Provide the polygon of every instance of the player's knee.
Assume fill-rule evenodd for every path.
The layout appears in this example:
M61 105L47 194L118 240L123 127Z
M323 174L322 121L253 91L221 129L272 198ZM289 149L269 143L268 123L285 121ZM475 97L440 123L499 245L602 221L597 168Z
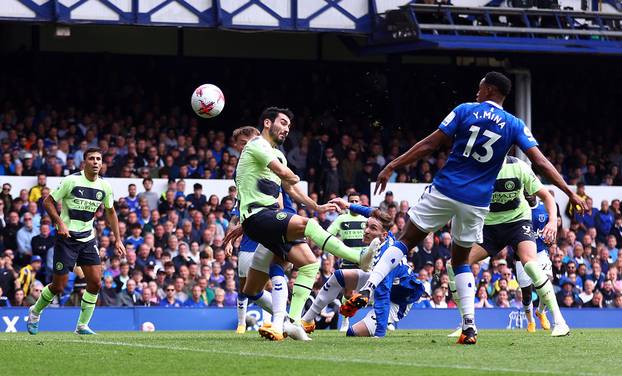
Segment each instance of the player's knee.
M254 288L248 284L246 284L243 289L242 291L244 295L248 296L250 298L254 297L261 293L261 289Z
M92 294L96 294L101 290L101 286L102 286L101 280L97 280L95 281L91 281L87 282L87 291Z
M59 282L56 283L52 282L49 286L49 290L55 295L59 295L64 292L65 283Z

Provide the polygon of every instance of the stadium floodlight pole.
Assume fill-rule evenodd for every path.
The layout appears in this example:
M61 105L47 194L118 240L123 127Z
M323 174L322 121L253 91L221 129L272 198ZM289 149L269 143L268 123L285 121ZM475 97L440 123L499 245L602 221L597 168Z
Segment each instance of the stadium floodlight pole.
M532 132L531 111L531 101L532 97L531 78L531 73L529 69L523 68L518 69L513 69L508 71L515 76L515 100L516 114L519 118L523 119L526 126ZM518 158L530 164L531 163L524 153L518 148L516 152Z

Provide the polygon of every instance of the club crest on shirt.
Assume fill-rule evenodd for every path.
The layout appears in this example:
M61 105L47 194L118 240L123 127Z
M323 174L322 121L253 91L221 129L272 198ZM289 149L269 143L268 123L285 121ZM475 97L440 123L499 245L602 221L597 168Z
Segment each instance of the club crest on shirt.
M545 222L545 215L543 214L539 214L538 219L539 222Z
M505 184L505 188L509 191L514 190L515 186L514 182L510 181L506 181Z
M280 212L276 214L276 219L279 220L284 220L287 216L287 214L283 212Z
M96 194L96 199L98 200L102 200L103 196L103 193L100 191L99 190Z

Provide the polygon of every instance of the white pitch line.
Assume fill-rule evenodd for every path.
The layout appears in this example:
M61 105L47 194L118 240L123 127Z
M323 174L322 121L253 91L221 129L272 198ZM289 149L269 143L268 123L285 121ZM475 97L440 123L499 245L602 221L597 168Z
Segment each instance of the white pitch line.
M12 341L33 342L46 341L67 343L91 344L113 346L120 346L134 348L141 348L189 352L256 357L270 358L287 360L310 361L327 361L341 364L346 363L364 364L388 366L418 367L438 369L447 369L468 370L492 372L510 372L526 374L568 375L603 376L607 374L595 373L574 373L559 371L559 372L543 370L532 370L492 367L480 367L461 365L435 365L406 362L353 358L345 359L333 357L305 356L282 355L241 351L238 352L213 349L206 349L182 347L169 345L159 345L97 340L86 339L82 340L72 339L49 339L45 338L37 339L16 338L0 337L0 341Z

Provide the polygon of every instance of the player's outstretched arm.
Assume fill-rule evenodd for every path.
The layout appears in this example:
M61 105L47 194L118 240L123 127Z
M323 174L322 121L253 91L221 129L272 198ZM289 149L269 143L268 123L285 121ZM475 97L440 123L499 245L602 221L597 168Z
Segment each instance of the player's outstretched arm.
M571 190L558 172L546 157L542 153L538 147L532 147L525 151L525 153L532 163L534 171L539 172L567 195L571 204L581 212L583 212L586 208L585 202L576 193L571 191Z
M66 237L70 237L67 225L61 219L56 208L56 202L52 196L53 195L49 195L44 199L43 203L45 211L47 212L53 222L57 227L57 232L59 236Z
M542 201L549 216L549 222L544 226L542 235L545 243L550 244L556 240L557 236L557 209L554 197L552 196L546 188L542 188L536 192L536 196L538 196Z
M368 218L372 215L373 209L371 208L356 204L351 203L341 198L334 198L329 201L329 203L337 205L342 210L348 209L353 213L362 215Z
M282 163L278 159L274 159L268 164L268 168L278 176L284 182L293 185L299 182L300 178L288 167Z
M114 206L109 208L105 208L105 214L108 222L112 230L115 237L115 248L117 256L123 257L126 255L126 251L125 247L123 243L123 239L121 239L118 222L118 218Z
M448 144L451 140L446 134L439 130L436 131L417 143L406 152L387 164L379 174L376 183L374 194L382 193L385 190L387 182L394 170L404 166L407 166L437 150L442 145Z
M299 184L291 184L287 182L283 181L283 190L296 202L304 205L314 211L320 212L324 212L332 209L339 212L340 208L336 204L330 203L319 205L306 194L302 190Z

